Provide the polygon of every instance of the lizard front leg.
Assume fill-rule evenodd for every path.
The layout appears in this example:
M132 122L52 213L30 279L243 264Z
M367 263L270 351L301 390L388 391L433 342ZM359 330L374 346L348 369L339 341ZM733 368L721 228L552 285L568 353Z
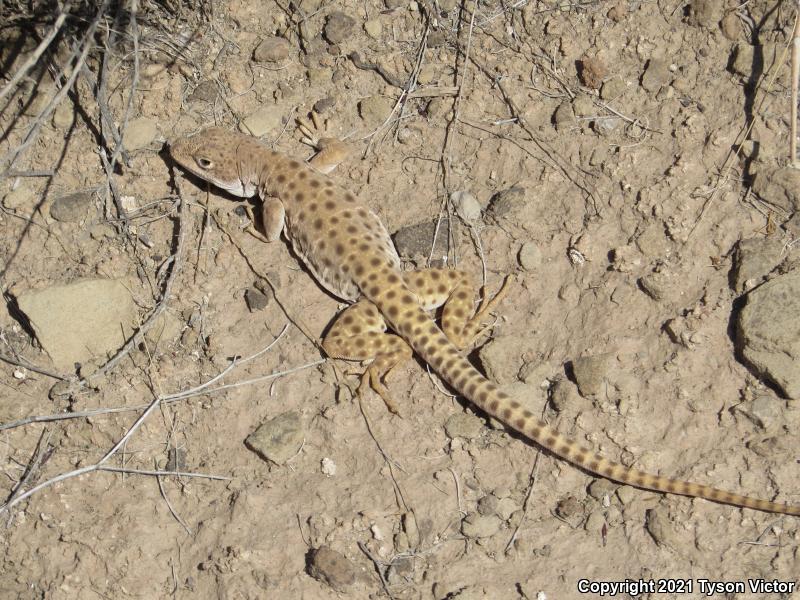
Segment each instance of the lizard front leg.
M266 243L277 241L284 229L285 223L285 208L279 198L271 196L262 196L261 213L261 223L264 230L263 235L255 226L256 220L252 210L249 205L245 205L245 210L251 223L244 229L249 233L261 241Z

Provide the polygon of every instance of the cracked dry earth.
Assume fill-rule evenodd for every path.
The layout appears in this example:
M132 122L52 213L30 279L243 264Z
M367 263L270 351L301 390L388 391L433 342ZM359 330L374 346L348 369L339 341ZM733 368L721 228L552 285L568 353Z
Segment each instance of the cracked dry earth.
M598 2L562 6L555 3L368 2L218 3L213 8L143 6L139 25L138 86L124 138L130 155L113 177L130 222L121 228L97 150L99 114L91 86L82 79L45 124L17 170L56 170L53 178L7 178L0 183L2 285L9 310L0 312L0 351L62 376L93 373L147 319L172 280L165 311L124 359L78 392L37 371L4 363L0 375L0 424L38 415L146 405L156 397L194 388L273 343L266 352L235 365L216 383L242 385L161 405L106 464L114 469L179 471L225 478L92 472L48 486L3 513L1 584L3 598L283 598L557 599L581 597L577 582L675 578L692 582L693 590L646 593L643 598L700 598L699 580L733 583L755 578L794 582L800 572L800 520L621 486L589 475L545 453L472 409L415 360L392 372L389 387L404 416L392 416L374 393L354 399L352 365L323 361L315 343L343 305L320 288L281 242L265 244L247 233L243 203L175 170L161 144L212 123L254 134L281 152L304 158L311 153L296 137L294 117L316 109L335 136L349 135L356 155L331 175L382 217L407 268L455 263L495 290L507 272L516 278L493 326L470 357L480 369L565 433L628 465L781 502L800 503L800 346L800 281L795 240L800 232L800 177L788 167L789 77L784 52L794 19L790 2ZM0 441L4 496L99 461L133 424L141 409L4 429ZM44 68L36 88L22 86L2 115L4 154L21 143L32 109L57 90ZM109 50L108 107L121 126L133 75L132 45L127 37ZM2 62L12 74L36 45L21 41L11 56L14 27L5 29ZM797 598L799 594L745 590L712 598ZM272 380L250 380L312 364ZM413 93L396 105L413 74Z

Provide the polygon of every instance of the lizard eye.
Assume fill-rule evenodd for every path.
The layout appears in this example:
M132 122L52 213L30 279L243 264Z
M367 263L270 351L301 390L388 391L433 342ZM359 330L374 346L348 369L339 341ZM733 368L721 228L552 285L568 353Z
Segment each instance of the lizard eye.
M209 169L213 166L213 162L209 159L202 157L198 157L194 159L196 160L195 161L201 169Z

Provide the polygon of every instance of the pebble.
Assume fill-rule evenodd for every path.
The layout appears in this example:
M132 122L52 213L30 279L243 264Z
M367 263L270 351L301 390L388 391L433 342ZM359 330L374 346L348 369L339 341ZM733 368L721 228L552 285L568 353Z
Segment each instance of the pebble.
M341 593L345 593L356 581L356 569L352 562L343 555L327 546L323 546L312 551L309 560L308 570L309 575Z
M155 140L159 133L158 126L154 120L146 117L141 117L130 121L124 133L124 142L125 148L129 151L133 151L149 147Z
M587 532L594 533L600 532L605 524L607 523L602 511L595 511L590 514L586 520L584 527Z
M369 19L364 24L364 29L368 36L374 39L379 39L381 36L383 28L380 20L376 19Z
M527 191L522 187L513 187L501 191L495 194L490 201L489 206L489 213L495 218L506 218L513 219L525 207Z
M245 292L245 299L250 313L264 310L269 305L269 297L262 292L254 288L248 288Z
M394 106L394 102L388 98L383 96L371 96L361 100L358 105L360 117L369 124L376 124L381 123L389 117Z
M49 211L50 216L57 221L64 222L79 222L85 218L90 207L94 205L94 190L75 192L61 196L55 199L52 204Z
M472 223L478 220L481 216L482 208L477 199L468 191L456 191L451 194L450 199L458 216L467 223Z
M247 133L256 137L260 137L270 133L279 131L282 124L282 112L277 106L273 105L263 106L252 113L243 120L239 127L243 133Z
M288 57L291 47L290 43L285 38L274 36L270 36L263 39L256 47L253 52L253 60L260 63L271 62L280 62Z
M484 425L483 421L474 415L467 413L455 413L448 418L445 425L445 431L450 439L459 438L470 439L474 439L482 435L484 429Z
M284 464L290 459L297 455L304 442L304 434L299 414L295 412L286 412L263 423L245 439L245 445L263 459L279 465Z
M188 101L193 102L201 101L205 102L212 103L216 100L219 94L219 90L215 81L211 80L204 80L199 83L188 97Z
M573 361L572 369L580 394L584 397L601 393L608 368L608 355L597 355L595 356L584 356Z
M352 32L356 24L356 20L341 11L337 11L330 14L327 18L323 31L324 36L331 44L339 44L352 37Z
M574 412L580 409L585 404L578 392L577 388L573 383L566 379L560 379L554 385L551 397L551 403L554 409L558 412L563 412L565 411Z
M556 129L559 130L566 126L574 124L576 120L571 103L565 101L558 106L553 116L553 123Z
M669 82L671 75L667 63L662 60L653 58L649 60L644 74L641 81L642 87L650 93L657 93L661 88Z
M428 256L431 251L431 247L436 229L436 221L426 221L418 224L408 226L399 230L392 236L397 250L401 257ZM443 218L439 224L439 229L436 239L436 246L433 253L434 258L447 255L447 245L446 234L448 227L448 220Z
M72 103L67 102L61 102L55 109L53 114L52 121L54 127L62 131L70 128L74 122L75 114Z
M588 492L590 496L597 500L602 502L606 498L612 496L619 485L607 479L596 479L589 485Z
M599 89L608 73L608 69L602 60L598 57L584 57L578 61L578 66L579 76L583 85L593 89Z
M518 260L522 268L527 271L534 271L540 267L542 263L542 252L537 243L530 241L524 243L520 249L518 256Z

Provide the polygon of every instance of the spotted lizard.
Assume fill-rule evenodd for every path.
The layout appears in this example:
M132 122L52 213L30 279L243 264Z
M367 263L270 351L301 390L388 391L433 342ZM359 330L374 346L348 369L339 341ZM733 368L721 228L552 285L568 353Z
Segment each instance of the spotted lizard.
M334 295L351 303L335 320L321 346L330 357L368 363L361 385L371 387L384 398L390 409L394 408L384 383L386 375L415 352L447 382L480 409L551 452L597 476L652 491L702 498L720 503L764 511L800 516L800 507L736 494L701 484L659 476L617 463L564 436L482 375L462 354L479 332L483 316L494 306L499 295L474 310L475 289L468 275L459 270L435 268L404 272L393 242L380 219L351 193L325 175L337 162L320 154L312 165L271 150L252 137L213 126L191 136L178 139L170 145L171 156L185 170L236 196L251 197L258 194L262 200L263 226L268 241L278 240L282 232L319 283ZM442 306L441 330L428 312Z

